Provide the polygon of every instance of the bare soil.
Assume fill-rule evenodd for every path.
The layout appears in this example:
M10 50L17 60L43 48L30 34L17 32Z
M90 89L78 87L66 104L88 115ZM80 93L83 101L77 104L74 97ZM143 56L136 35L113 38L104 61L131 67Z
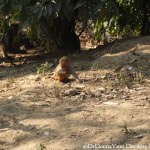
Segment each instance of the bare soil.
M75 81L65 84L59 83L52 78L51 72L44 75L37 75L37 69L41 63L45 63L45 59L54 66L49 69L52 71L56 65L58 58L50 58L39 56L37 51L31 50L28 54L20 56L16 56L16 63L23 60L19 67L10 66L9 63L1 63L0 66L0 150L44 150L44 146L46 150L73 150L92 149L95 145L95 149L101 146L109 146L102 149L115 149L119 150L126 149L150 149L150 37L139 37L130 39L121 40L103 47L98 47L97 49L70 55L73 61L74 67L82 81L82 84ZM123 83L119 80L117 75L123 66L127 66L135 68L142 73L142 81Z

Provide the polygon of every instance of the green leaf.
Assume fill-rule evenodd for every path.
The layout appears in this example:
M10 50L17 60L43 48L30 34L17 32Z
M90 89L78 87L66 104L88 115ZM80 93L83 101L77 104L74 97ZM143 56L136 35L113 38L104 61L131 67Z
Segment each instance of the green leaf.
M78 2L74 8L73 10L75 10L81 7L85 4L86 4L86 1L78 1Z
M56 3L56 1L54 0L52 0L52 3Z
M30 23L31 25L31 18L27 18L26 20L21 21L21 24L19 26L19 31L23 31L21 30L23 29L29 25Z
M1 9L6 6L6 5L8 2L8 0L1 0L0 3L0 9Z
M71 1L72 0L65 0L66 5L68 5Z
M49 25L47 21L44 17L41 17L38 24L40 28L46 37L49 37L47 38L51 37L51 33L49 29Z
M59 12L61 8L62 4L62 1L59 1L61 2L58 2L55 4L55 8L57 12Z
M47 7L47 14L48 16L46 17L50 17L52 14L52 7L50 3Z
M101 1L97 3L94 8L92 12L92 16L96 15L101 9L103 5L103 3Z
M36 5L31 8L34 14L37 14L40 10L40 6L36 4Z
M29 16L27 12L27 9L24 8L24 10L23 8L20 14L20 20L19 18L20 22L19 29L20 31L24 28L30 24L31 24L32 16L32 15Z
M43 16L46 18L48 14L47 7L44 7L43 10Z
M19 10L20 12L22 10L24 3L24 1L22 0L18 0L17 3Z
M39 21L42 15L43 9L43 8L41 7L38 12L38 19Z

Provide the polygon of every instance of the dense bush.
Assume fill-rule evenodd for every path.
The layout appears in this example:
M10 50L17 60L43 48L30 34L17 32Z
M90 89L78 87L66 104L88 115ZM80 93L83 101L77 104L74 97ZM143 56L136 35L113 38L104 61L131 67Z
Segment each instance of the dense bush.
M150 9L149 11L150 1L148 0L89 0L28 0L0 0L0 1L1 23L0 22L1 33L5 31L9 25L16 20L20 20L20 30L23 28L28 28L30 38L33 38L36 42L44 45L47 50L51 51L51 46L53 45L57 48L73 50L80 50L80 45L79 36L75 34L74 28L75 30L76 21L81 20L84 22L83 28L85 27L88 20L92 20L95 25L95 37L100 39L102 34L112 36L124 35L139 34L145 35L150 33L150 20L148 16L150 16Z

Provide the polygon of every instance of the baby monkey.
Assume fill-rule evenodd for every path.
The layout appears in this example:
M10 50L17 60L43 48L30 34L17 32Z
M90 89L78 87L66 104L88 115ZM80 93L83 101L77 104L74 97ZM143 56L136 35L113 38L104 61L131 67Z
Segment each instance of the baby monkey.
M54 72L54 78L60 82L68 82L69 80L69 76L72 75L74 79L76 79L79 83L80 81L80 80L78 76L75 72L71 65L71 61L70 60L67 56L63 56L59 61L59 63L55 69Z

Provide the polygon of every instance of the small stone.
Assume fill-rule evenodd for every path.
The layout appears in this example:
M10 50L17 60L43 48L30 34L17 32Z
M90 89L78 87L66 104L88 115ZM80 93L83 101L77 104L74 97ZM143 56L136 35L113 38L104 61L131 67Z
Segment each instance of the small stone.
M118 95L113 95L113 98L116 98L117 96Z
M118 105L118 102L113 102L109 101L102 104L108 105L112 105L113 106Z
M28 128L31 130L36 129L34 128L36 127L32 126Z
M135 136L132 138L137 138L135 139L139 138L143 138L144 137L143 134L140 134Z
M88 131L88 128L85 128L84 131Z
M8 98L9 100L13 98L13 96L9 96Z
M30 80L35 79L35 75L31 75L27 78Z
M78 93L76 89L70 89L66 91L65 94L65 95L69 95L74 96L78 94L76 93Z
M96 96L101 96L101 94L105 92L105 88L103 87L99 87L101 88L93 89L91 92Z
M49 65L49 68L53 67L55 65L52 63L47 64Z
M124 89L125 92L129 92L129 88L126 86Z
M100 92L105 92L106 89L104 87L100 87L96 90L102 91Z
M40 79L40 77L38 76L36 76L35 81L39 81Z
M130 98L128 95L124 95L123 94L122 99L127 100L131 99Z
M85 85L81 84L77 84L73 87L77 89L81 89L85 88Z
M20 83L18 84L22 84L26 82L23 80L18 82Z
M80 95L80 97L82 100L86 99L86 96L84 92L83 91Z
M145 109L149 109L149 107L147 106L142 107Z
M106 75L103 75L99 78L104 79L106 78Z
M107 95L106 98L108 100L113 99L115 98L111 95Z
M150 79L144 79L146 83L150 83Z
M50 135L49 134L49 132L45 131L44 134L46 136Z
M130 88L129 92L132 93L135 91L131 89Z

